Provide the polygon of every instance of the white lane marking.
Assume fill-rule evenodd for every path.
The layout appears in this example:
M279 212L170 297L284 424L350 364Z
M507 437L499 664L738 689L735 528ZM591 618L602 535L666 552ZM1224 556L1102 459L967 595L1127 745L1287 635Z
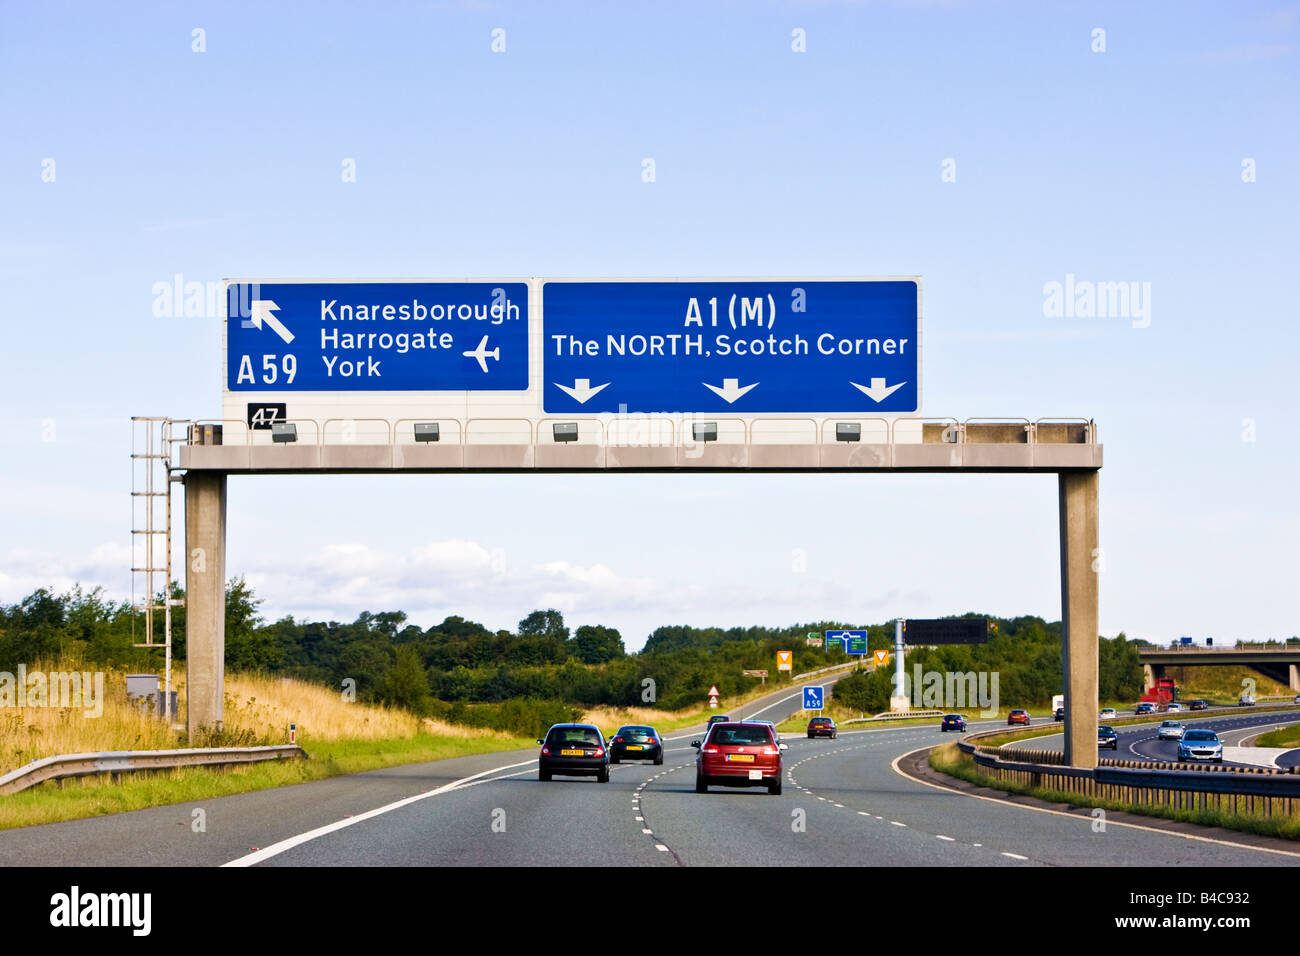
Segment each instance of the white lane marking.
M641 816L637 816L633 819L638 822L644 822L644 818Z
M1001 855L1011 858L1019 860L1027 860L1028 857L1021 855L1009 852L1002 852Z
M663 852L667 852L668 848L662 844L655 844L655 848L659 851Z
M962 796L996 803L1004 807L1040 812L1065 817L1090 825L1093 818L1046 808L1017 803L1009 803L1003 798L988 797L937 784L914 777L900 769L899 764L905 758L925 748L918 748L893 758L891 767L898 775L921 785ZM1163 835L1235 848L1292 857L1300 857L1298 852L1267 847L1253 846L1232 841L1169 830L1165 830L1129 822L1107 819L1107 825L1130 828ZM979 847L983 844L972 844Z
M837 808L844 808L844 805L836 803L832 805Z
M955 842L955 839L951 837L943 835L936 835L937 839L950 842Z
M524 762L491 769L457 780L438 788L379 807L361 814L338 821L277 842L272 845L223 864L222 867L248 867L285 852L290 849L320 837L392 811L472 784L471 780L482 782L481 778L520 766L536 767L536 757Z
M653 831L651 829L643 828L642 833L646 835L652 835Z
M857 811L859 815L870 817L872 815L871 814L865 811Z
M906 827L907 825L903 823L896 821L890 821L892 825L900 827Z

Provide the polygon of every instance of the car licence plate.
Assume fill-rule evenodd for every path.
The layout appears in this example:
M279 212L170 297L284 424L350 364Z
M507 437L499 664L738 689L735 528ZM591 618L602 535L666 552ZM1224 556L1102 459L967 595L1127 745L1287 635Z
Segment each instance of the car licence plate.
M582 750L566 749L561 751L561 756L584 756L587 754Z
M753 763L755 758L750 754L728 754L728 760L734 762L740 762Z
M762 780L762 770L750 770L748 773L748 778L751 780Z
M629 751L639 751L643 749L643 745L628 745L625 749Z

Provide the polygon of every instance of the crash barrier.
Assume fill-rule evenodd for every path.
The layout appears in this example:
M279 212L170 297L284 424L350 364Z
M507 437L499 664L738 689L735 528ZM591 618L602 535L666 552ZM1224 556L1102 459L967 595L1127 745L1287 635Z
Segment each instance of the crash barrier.
M1065 766L1065 754L1055 751L981 745L980 739L1006 733L1001 730L972 736L957 743L961 751L972 756L981 773L1002 782L1142 806L1162 806L1180 810L1213 810L1269 818L1300 813L1300 767L1281 769L1258 767L1228 767L1216 764L1172 764L1123 759L1101 758L1095 770Z
M0 777L0 796L16 793L48 780L105 773L115 774L199 766L207 767L306 757L306 752L298 745L274 745L254 747L202 748L148 751L114 751L51 756L39 759Z
M924 710L916 711L881 714L868 718L857 718L841 721L840 726L856 723L886 722L893 720L902 720L939 717L945 716L949 712L941 710Z

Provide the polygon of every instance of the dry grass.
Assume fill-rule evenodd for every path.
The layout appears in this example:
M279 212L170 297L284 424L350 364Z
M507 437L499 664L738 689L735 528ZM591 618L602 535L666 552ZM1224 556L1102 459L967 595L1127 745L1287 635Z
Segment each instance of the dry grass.
M339 691L301 681L255 674L226 674L224 732L221 740L188 742L183 730L175 730L169 722L144 713L126 700L124 671L105 671L102 715L90 716L84 708L16 707L0 709L0 775L40 758L62 754L122 750L152 750L225 742L247 745L287 743L290 723L297 724L297 741L304 744L346 740L389 740L414 737L421 732L440 737L463 739L512 738L492 730L454 726L393 708L344 701ZM73 670L72 663L36 662L28 666L28 673ZM185 706L185 671L173 670L173 688L178 691L181 715Z
M296 723L299 742L347 739L376 739L414 736L421 728L421 718L409 712L389 707L346 702L340 693L326 687L286 678L245 673L227 675L225 683L225 728L228 732L249 734L273 742L287 742L290 723ZM178 681L183 689L183 673Z

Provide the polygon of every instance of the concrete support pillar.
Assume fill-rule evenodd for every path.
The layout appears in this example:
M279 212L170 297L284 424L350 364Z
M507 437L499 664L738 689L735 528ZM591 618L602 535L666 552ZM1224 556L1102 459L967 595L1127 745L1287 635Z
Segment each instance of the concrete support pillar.
M1296 664L1289 664L1289 688L1294 693L1300 693L1300 667Z
M199 728L220 729L223 724L225 573L227 476L221 473L188 472L185 479L186 695L187 730L193 743Z
M1068 766L1093 769L1097 764L1096 728L1098 717L1099 576L1101 556L1099 548L1099 471L1059 473L1059 506L1062 596L1064 693L1066 698L1065 755Z
M1150 664L1143 664L1143 691L1152 689L1155 685L1155 672L1154 667Z

